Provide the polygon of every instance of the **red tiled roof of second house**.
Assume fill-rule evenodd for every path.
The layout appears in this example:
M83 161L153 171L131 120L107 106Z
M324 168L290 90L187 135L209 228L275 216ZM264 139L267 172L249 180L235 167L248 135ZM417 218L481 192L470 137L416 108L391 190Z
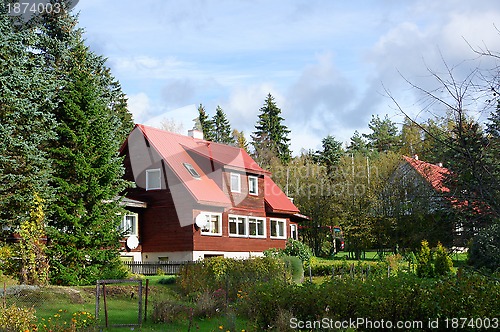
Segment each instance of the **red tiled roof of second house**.
M446 168L419 160L411 157L403 156L404 159L436 190L443 193L447 193L451 191L445 184L446 177L450 174L450 171Z

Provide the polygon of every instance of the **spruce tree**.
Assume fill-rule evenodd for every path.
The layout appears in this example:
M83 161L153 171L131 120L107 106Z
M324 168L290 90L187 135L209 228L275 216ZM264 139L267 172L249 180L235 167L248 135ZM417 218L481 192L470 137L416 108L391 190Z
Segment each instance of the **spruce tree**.
M118 230L122 212L117 198L126 187L126 183L122 178L124 171L121 158L117 154L130 125L130 116L125 107L124 95L105 64L105 59L93 53L84 44L81 30L76 29L76 19L70 15L44 16L45 23L40 31L45 38L40 45L48 65L58 75L60 88L57 92L58 105L52 110L57 123L57 139L49 151L54 167L52 186L57 192L52 207L52 217L49 223L48 233L49 239L48 249L51 262L50 276L52 281L59 284L90 284L97 280L122 277L123 272L119 268L119 242L121 235Z
M214 125L212 121L207 114L203 105L201 103L198 108L199 116L198 115L198 120L200 127L201 128L196 128L203 132L204 139L210 141L214 141L215 136L214 138L215 133L214 130Z
M281 109L277 107L277 106L272 95L269 93L263 105L260 109L259 119L255 127L256 129L252 136L252 143L256 159L265 166L270 164L270 162L273 156L279 158L283 164L287 164L291 157L291 152L289 146L290 139L288 137L290 130L283 124L284 118L281 117Z
M229 144L234 144L234 140L232 134L231 127L229 121L226 116L226 115L220 106L217 106L215 115L212 120L214 127L214 137L213 141L216 142L231 145Z
M15 232L20 225L30 219L30 212L36 195L47 202L51 201L52 191L49 185L52 168L45 148L54 137L54 120L49 110L52 106L53 92L55 88L55 82L53 74L43 63L37 53L32 51L36 42L38 35L34 29L28 29L18 30L12 23L10 18L4 10L4 2L0 0L0 228L9 232Z
M322 164L326 167L329 174L333 172L336 165L338 165L342 156L344 152L342 148L342 142L337 141L333 136L329 135L322 140L322 150L316 152L313 156L314 160L319 163Z

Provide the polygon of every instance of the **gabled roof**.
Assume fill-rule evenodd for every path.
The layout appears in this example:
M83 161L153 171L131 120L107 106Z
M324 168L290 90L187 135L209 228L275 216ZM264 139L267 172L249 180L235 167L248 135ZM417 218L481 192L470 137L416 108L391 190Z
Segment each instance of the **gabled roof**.
M266 206L271 212L275 213L279 213L294 214L299 213L299 210L293 203L274 182L268 175L264 176L265 194L265 198Z
M150 146L154 147L163 160L175 174L180 182L198 203L227 207L231 207L231 201L217 184L203 171L203 167L197 164L195 160L196 156L202 156L204 160L216 163L225 168L233 169L264 176L264 197L266 205L271 212L291 214L296 214L300 211L272 180L269 172L261 168L248 154L244 149L177 134L147 126L138 124L122 147L122 152L128 144L130 150L131 140L145 139ZM184 165L186 163L191 164L201 178L195 180ZM140 136L132 134L140 132Z
M442 193L447 193L451 191L445 184L446 177L450 175L450 171L446 168L419 160L411 157L403 156L404 160L418 172L435 190Z

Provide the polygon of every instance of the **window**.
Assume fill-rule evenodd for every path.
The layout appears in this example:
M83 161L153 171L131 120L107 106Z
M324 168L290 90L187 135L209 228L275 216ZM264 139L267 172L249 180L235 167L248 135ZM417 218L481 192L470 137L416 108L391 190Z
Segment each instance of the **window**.
M262 218L249 217L248 219L249 229L249 236L252 237L264 237L266 236L265 229L265 220L266 219Z
M258 195L258 177L252 176L248 176L248 182L249 190L249 194L254 195Z
M243 216L230 216L228 217L229 223L229 235L234 236L246 236L247 234L247 218Z
M240 193L241 191L241 181L240 174L236 173L231 173L230 176L230 182L231 192L235 192Z
M286 220L284 219L270 219L270 232L271 232L270 236L271 238L275 238L286 239L286 230L285 225L286 227Z
M120 227L121 231L125 233L125 236L138 235L137 228L137 223L138 215L136 214L126 214L128 215L124 215L123 219L122 219Z
M161 189L161 174L160 169L149 169L147 170L146 171L146 190L154 190Z
M199 174L194 168L191 164L187 163L183 163L184 166L188 171L192 177L196 179L200 179L200 175Z
M206 212L202 214L205 216L205 224L201 229L201 234L206 235L222 235L221 228L221 214L219 213L212 213Z
M297 225L295 224L290 224L290 238L295 239L293 240L297 240L298 238L297 229Z

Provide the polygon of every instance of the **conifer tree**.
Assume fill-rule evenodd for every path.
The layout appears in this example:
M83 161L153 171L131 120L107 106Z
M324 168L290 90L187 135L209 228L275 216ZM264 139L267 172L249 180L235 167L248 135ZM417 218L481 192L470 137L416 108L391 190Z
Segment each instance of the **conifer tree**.
M281 110L277 106L272 95L269 93L263 105L260 109L259 119L255 127L256 129L252 136L252 143L256 159L264 166L269 165L272 158L274 156L280 159L283 164L288 163L291 157L291 152L289 146L290 139L288 137L290 130L283 124L284 118L281 117Z
M220 106L217 106L215 115L212 120L214 127L214 137L213 141L216 142L231 145L229 144L234 144L234 140L232 134L231 127L229 121L226 116L226 115Z
M248 154L249 152L249 148L248 143L245 136L243 131L239 131L236 129L234 129L233 132L233 138L235 142L235 146L244 149Z
M198 108L199 116L198 115L198 120L200 127L201 128L196 128L203 132L204 139L210 141L214 141L214 136L215 134L214 129L214 125L212 121L209 117L205 110L204 106L201 103Z
M56 129L57 139L49 150L54 166L54 171L52 184L57 193L52 206L52 216L48 229L49 243L48 248L51 265L51 281L62 284L88 284L100 279L121 277L123 272L119 268L119 242L121 235L118 229L122 214L117 198L126 187L126 183L122 178L124 170L118 151L130 124L123 93L105 65L105 59L91 52L84 44L81 30L76 29L76 19L70 15L44 16L45 22L41 30L44 39L40 45L48 65L58 75L60 88L57 92L58 105L52 110L57 123Z
M387 115L382 119L378 116L373 116L369 124L369 128L373 131L369 134L363 134L363 137L367 138L369 142L369 146L379 152L396 151L399 143L398 130L395 123L391 121Z
M36 193L44 200L49 201L52 195L52 190L48 184L51 176L52 166L45 149L48 143L54 136L54 120L49 111L52 106L53 92L55 88L55 82L53 73L43 65L42 60L32 50L38 37L34 29L26 29L20 30L16 28L4 10L4 1L0 1L0 229L12 232L17 230L21 223L29 220L32 204Z

